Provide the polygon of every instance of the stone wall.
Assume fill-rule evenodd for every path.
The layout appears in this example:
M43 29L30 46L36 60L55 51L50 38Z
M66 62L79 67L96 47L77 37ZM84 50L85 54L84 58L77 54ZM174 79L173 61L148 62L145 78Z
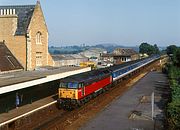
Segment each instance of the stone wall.
M17 15L1 15L0 18L0 41L6 41L4 42L9 49L12 53L18 60L21 63L24 68L26 68L26 40L25 36L14 36L17 26L17 19L18 19Z
M53 64L53 62L51 56L49 56L48 47L48 32L47 28L43 14L42 10L40 6L40 4L37 4L34 11L30 24L28 29L31 42L31 52L29 53L32 53L27 55L30 56L31 56L31 64L30 69L34 69L36 66L36 53L41 52L42 58L42 66L52 66ZM38 32L41 34L41 44L37 44L36 41L36 36Z
M0 15L0 41L5 41L6 46L7 46L14 56L15 56L25 69L29 70L33 70L37 67L36 64L37 53L41 53L39 54L42 55L42 66L53 66L53 60L48 51L48 32L47 28L43 14L40 4L41 3L37 3L32 16L29 26L28 25L27 35L15 35L15 34L17 27L18 16L16 14L8 15ZM37 44L36 41L37 36L36 36L38 32L41 33L41 44Z

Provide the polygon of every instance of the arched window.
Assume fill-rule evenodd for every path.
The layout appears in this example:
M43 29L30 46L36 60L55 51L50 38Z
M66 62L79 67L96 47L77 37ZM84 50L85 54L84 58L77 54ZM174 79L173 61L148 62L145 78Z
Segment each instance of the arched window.
M41 40L42 36L41 32L37 32L36 37L36 44L42 44Z

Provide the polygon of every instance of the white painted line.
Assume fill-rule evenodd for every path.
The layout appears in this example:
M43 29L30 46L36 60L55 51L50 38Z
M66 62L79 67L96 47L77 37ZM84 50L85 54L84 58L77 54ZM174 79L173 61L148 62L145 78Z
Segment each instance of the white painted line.
M49 106L56 103L58 101L54 101L50 103L35 109L26 113L11 119L0 124L0 127L4 126L4 125L14 121L28 115L34 112Z

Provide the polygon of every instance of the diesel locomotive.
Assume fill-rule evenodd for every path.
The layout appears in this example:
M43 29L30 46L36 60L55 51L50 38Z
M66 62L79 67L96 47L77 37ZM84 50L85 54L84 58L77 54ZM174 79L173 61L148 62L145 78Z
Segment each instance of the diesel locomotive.
M113 84L123 77L154 61L160 58L161 57L156 55L151 57L139 60L127 62L122 64L109 67L103 69L95 70L78 74L65 78L60 80L60 84L58 92L59 97L57 102L60 107L67 110L71 110L77 107L82 105L87 102L92 98L95 97L100 94L104 91L108 90Z

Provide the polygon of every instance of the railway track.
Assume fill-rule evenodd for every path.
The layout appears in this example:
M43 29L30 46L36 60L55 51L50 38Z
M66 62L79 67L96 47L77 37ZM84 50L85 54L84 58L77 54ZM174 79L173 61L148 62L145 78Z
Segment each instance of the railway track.
M41 129L45 130L56 129L68 129L67 127L71 126L71 123L72 125L74 121L78 120L78 118L86 118L85 120L87 120L86 115L85 113L88 113L90 109L92 111L88 114L87 115L87 117L91 117L96 113L103 109L106 106L114 99L118 96L124 93L129 87L125 86L129 80L121 84L121 90L119 85L119 87L116 87L118 86L111 88L111 90L104 93L93 99L89 102L83 106L78 109L76 109L72 111L68 111L64 112L65 113L60 116L58 116L58 117L51 120L50 121L43 124L38 127L34 128L35 129ZM104 97L108 97L108 99L104 100Z
M144 72L141 72L137 73L130 78L122 81L120 83L113 87L108 91L107 91L104 93L91 100L87 103L79 108L72 111L65 111L61 110L60 114L57 115L53 118L49 118L49 120L41 123L40 125L34 127L32 128L36 130L39 129L47 130L62 129L60 130L67 129L76 129L81 126L81 124L85 123L87 121L97 114L97 113L105 108L108 104L128 90L134 83L140 79L153 68L157 65L157 62L156 61L142 71ZM109 98L104 98L107 97Z

